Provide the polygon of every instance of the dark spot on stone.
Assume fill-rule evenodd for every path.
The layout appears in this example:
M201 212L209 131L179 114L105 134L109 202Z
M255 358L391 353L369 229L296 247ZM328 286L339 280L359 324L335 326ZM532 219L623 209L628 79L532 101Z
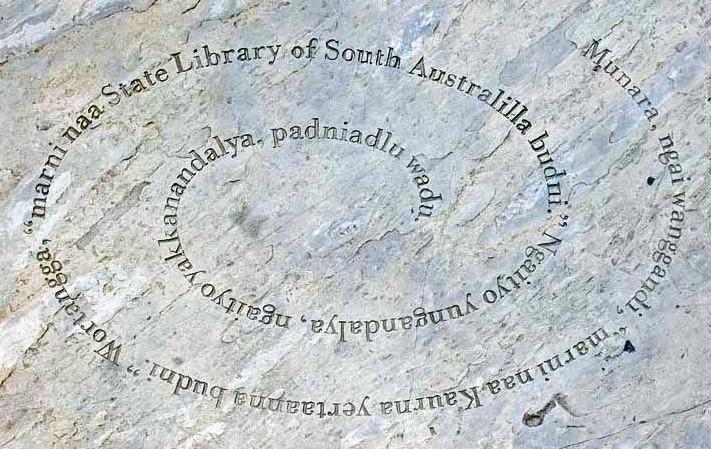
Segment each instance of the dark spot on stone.
M174 356L173 361L176 365L182 365L183 361L183 359L179 357L175 357Z
M523 421L524 425L528 426L529 427L535 427L540 426L543 422L543 417L536 413L529 414L528 412L524 414Z
M537 411L527 411L524 415L522 420L523 424L529 427L536 427L540 426L543 422L546 415L553 409L557 406L556 395L549 401L545 404L543 408Z
M655 178L650 176L650 177L647 178L647 183L649 186L653 185L653 184L655 180Z
M624 345L623 350L625 352L632 353L636 351L636 349L630 340L626 340Z
M430 426L432 427L429 427L429 430L432 435L436 435L437 433L434 427Z

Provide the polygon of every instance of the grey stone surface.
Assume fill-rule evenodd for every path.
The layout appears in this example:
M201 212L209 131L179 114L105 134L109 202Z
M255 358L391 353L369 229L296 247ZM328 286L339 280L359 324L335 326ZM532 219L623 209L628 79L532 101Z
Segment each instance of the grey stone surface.
M5 1L0 7L0 267L0 448L548 448L711 449L710 205L711 13L704 1L415 2L59 1L45 2ZM177 228L184 253L199 273L191 286L166 243L165 204L180 170L217 141L251 133L257 143L209 163L195 174L180 199ZM426 65L468 78L481 89L502 90L526 105L531 127L525 134L488 104L456 89L415 75L414 66L422 56ZM315 116L320 124L372 132L381 128L405 149L399 158L361 144L322 139L286 139L275 149L270 129L309 125ZM180 52L184 62L205 44L213 50L281 44L273 65L265 58L177 73L172 53ZM324 58L328 39L339 40L339 48L392 49L403 61L398 69ZM560 171L563 204L550 206L544 170L529 142L546 130L545 144ZM52 148L49 141L67 150L52 179L45 218L31 217L38 181ZM164 67L170 78L111 106L101 87L126 82ZM583 53L595 38L642 93L634 98ZM526 247L546 241L544 231L561 239L554 255L544 248L528 283L514 289L507 280L527 257ZM59 262L78 311L71 316L42 271L44 248ZM435 200L431 216L414 219L422 202L411 164L413 155L425 168ZM105 110L73 143L61 136L93 103ZM467 315L418 326L414 310L435 312L457 303ZM682 228L670 266L654 253L672 223ZM671 134L683 172L674 174L658 158L665 135ZM643 306L630 301L657 263L665 270ZM203 295L207 281L236 302L231 312ZM291 317L288 329L262 322L266 304ZM310 402L340 403L338 417L304 413ZM319 39L314 59L296 58L288 52L294 45L306 46L312 37ZM194 391L197 379L225 389L221 402ZM250 406L250 394L270 397L280 411ZM361 321L360 333L338 336L339 321ZM122 347L113 364L100 353L111 339ZM563 367L544 375L537 366L557 354ZM393 401L407 399L421 410L398 414ZM574 347L599 329L607 336L597 344ZM168 381L161 380L154 362L177 373ZM467 394L476 385L481 407L468 406ZM515 375L528 367L534 380L521 385ZM259 320L247 314L238 301L260 308ZM365 335L366 322L378 322L378 333ZM381 327L393 317L399 328L387 333ZM498 293L494 304L483 301L487 289ZM288 413L286 400L299 401L297 413ZM659 114L648 121L643 111L653 106ZM179 377L192 385L184 391L176 387ZM683 210L671 202L684 192ZM358 413L343 416L349 400ZM413 317L410 330L398 318ZM644 94L652 106L637 105Z

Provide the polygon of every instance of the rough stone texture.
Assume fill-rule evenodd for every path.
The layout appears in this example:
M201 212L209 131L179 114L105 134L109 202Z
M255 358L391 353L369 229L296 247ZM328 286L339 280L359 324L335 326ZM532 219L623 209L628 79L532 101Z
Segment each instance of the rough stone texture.
M704 1L413 2L92 1L4 2L0 10L0 121L2 125L0 173L0 448L589 448L682 449L711 448L711 402L710 213L711 14ZM126 82L151 68L172 67L169 54L208 45L214 49L273 44L305 45L310 37L320 38L320 52L312 62L282 54L274 63L254 61L172 75L166 82L112 107L70 146L53 181L45 220L34 220L32 234L25 233L37 181L52 142L94 101L106 105L101 86ZM217 287L257 306L270 303L293 317L287 330L226 314L187 282L158 240L164 238L163 205L178 172L190 162L189 150L204 149L215 135L226 137L248 132L263 140L263 145L210 164L193 179L181 200L179 233L186 253ZM285 141L281 148L271 149L269 128L307 123L314 116L328 125L391 130L399 143L426 166L432 189L443 195L431 218L412 220L419 192L403 162L360 145L323 141ZM422 397L501 379L564 351L602 326L610 333L606 341L552 375L495 395L482 393L482 407L465 410L463 404L404 414L382 414L379 402ZM229 389L307 401L367 402L371 416L322 417L272 412L235 404L229 391L221 405L192 393L173 394L173 386L149 375L145 359ZM311 330L311 319L380 320L463 303L470 291L480 310L457 320L374 336L349 335L347 342ZM501 88L526 104L533 128L523 137L506 119L475 98L407 73L422 55L430 66L466 75L482 86ZM100 347L62 309L39 269L36 257L43 240L64 266L78 306L123 346L118 366L92 352ZM677 255L640 316L621 310L650 273L653 248L669 227L671 194L686 191L685 221ZM564 241L531 277L531 284L487 306L481 295L523 263L525 249L552 228ZM596 37L659 110L656 132L627 92L580 53ZM324 42L331 37L352 48L393 48L404 59L400 70L323 59ZM545 179L528 141L545 129L556 166L567 171L562 187L569 204L548 213ZM672 133L687 179L677 187L657 158L661 128ZM571 216L566 228L555 227L560 213Z

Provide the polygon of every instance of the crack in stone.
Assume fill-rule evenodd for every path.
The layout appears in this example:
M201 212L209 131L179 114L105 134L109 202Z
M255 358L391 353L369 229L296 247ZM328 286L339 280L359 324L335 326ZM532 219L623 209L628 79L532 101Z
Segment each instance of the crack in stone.
M543 424L545 416L557 406L559 406L565 411L572 416L576 417L579 416L572 412L571 408L567 402L567 396L561 393L556 393L544 406L544 407L537 411L527 411L524 415L522 420L523 424L529 427L537 427Z
M640 422L633 423L612 432L596 437L591 438L562 446L557 449L565 449L577 446L594 441L599 441L607 439L635 427L645 424L650 424L668 417L685 414L689 412L705 406L711 404L711 399L708 399L692 406L679 410L668 412L656 417L651 418L639 421Z

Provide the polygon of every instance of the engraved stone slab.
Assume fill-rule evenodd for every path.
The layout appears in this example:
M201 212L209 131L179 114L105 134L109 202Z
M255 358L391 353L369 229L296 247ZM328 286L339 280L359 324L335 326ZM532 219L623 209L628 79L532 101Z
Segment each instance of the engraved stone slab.
M711 448L711 422L709 264L711 14L703 3L531 2L292 3L191 1L7 2L0 15L0 94L2 133L0 243L0 445L9 448L299 448Z

